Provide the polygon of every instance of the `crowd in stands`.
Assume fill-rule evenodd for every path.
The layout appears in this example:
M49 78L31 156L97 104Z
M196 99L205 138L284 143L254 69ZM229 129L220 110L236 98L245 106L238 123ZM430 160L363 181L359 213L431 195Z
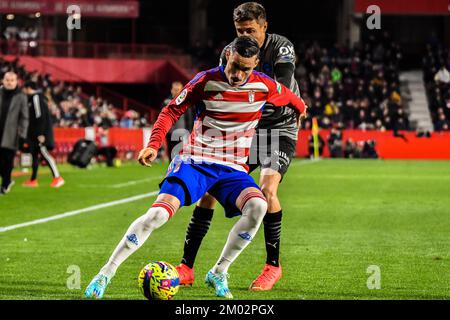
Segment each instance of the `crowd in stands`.
M330 48L320 46L317 42L296 44L297 62L295 74L303 98L310 107L311 116L317 117L321 128L357 129L368 130L410 130L407 112L403 105L400 93L399 72L399 65L402 55L399 44L393 41L388 33L384 32L378 36L371 35L367 40L357 44L352 48L336 45ZM218 64L220 54L226 43L222 42L215 47L210 43L202 48L199 44L190 50L198 64L199 68L213 67ZM305 128L311 128L311 120L305 122Z
M438 42L431 42L426 45L426 52L423 61L423 77L425 84L428 102L429 107L435 131L450 131L450 48L444 46Z
M1 45L0 52L7 54L14 55L18 54L25 55L37 55L38 37L38 32L37 28L31 27L26 27L8 26L1 35Z
M371 34L367 40L357 44L352 48L345 46L324 47L315 42L296 44L297 61L295 76L299 85L302 97L310 107L310 116L303 125L305 129L311 129L311 117L317 117L320 128L337 130L350 129L375 130L393 130L395 135L400 136L399 130L410 130L408 115L405 109L400 92L399 67L402 56L399 44L393 41L387 31L376 36ZM204 47L197 46L192 49L194 61L199 61L199 67L213 67L217 65L220 54L226 43L222 42L216 48L210 43ZM339 150L346 150L345 154L334 153L333 156L360 157L377 158L373 141L354 142L350 141L342 144ZM324 146L326 141L321 141Z
M386 32L381 38L371 37L365 42L356 45L352 48L336 46L329 48L320 47L317 43L298 45L296 76L303 97L310 107L311 116L317 117L321 128L328 128L374 130L410 130L407 114L403 106L399 88L399 65L402 55L399 45L392 41ZM308 128L311 123L307 123Z
M17 59L9 62L0 57L0 78L6 72L10 70L14 70L22 81L31 80L38 83L38 86L46 98L53 121L55 127L73 128L95 126L106 128L114 127L133 128L138 128L148 126L147 119L134 110L130 110L123 112L121 108L117 108L101 97L89 96L85 94L80 86L76 86L60 81L53 81L50 75L36 72L27 72L23 66L22 67Z

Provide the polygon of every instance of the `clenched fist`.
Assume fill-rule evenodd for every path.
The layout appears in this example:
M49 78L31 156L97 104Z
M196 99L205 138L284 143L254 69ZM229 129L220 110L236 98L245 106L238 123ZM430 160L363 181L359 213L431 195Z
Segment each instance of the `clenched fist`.
M157 155L157 150L156 150L152 148L145 148L140 151L138 158L139 163L142 165L150 167L152 162L154 161Z

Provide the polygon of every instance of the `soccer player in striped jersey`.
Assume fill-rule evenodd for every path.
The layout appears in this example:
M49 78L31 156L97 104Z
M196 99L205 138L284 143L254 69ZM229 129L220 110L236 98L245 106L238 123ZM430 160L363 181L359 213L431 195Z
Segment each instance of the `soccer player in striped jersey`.
M146 241L152 231L166 223L181 206L188 206L197 201L207 192L214 196L225 209L227 217L241 216L230 231L227 241L217 262L207 274L205 280L208 285L214 288L218 297L233 298L228 286L228 268L253 239L266 213L267 205L264 195L248 173L247 161L254 132L266 102L276 106L290 105L300 117L306 110L305 102L284 86L265 75L253 70L258 62L259 46L254 38L245 36L236 38L227 54L227 67L221 66L199 74L184 87L183 91L162 110L153 128L148 146L140 151L139 162L144 165L149 165L157 157L157 152L169 129L187 109L195 105L198 117L188 142L170 164L166 176L161 184L160 193L150 209L142 216L133 222L105 265L89 284L85 292L86 297L101 298L108 284L119 266Z
M280 248L282 209L277 195L279 185L287 171L296 149L298 129L295 112L289 107L273 107L268 103L265 107L254 138L249 159L250 172L261 166L260 186L268 202L268 210L263 222L267 256L265 265L261 273L251 284L249 289L253 291L271 290L273 286L282 276L282 270L280 262ZM283 84L300 98L300 92L294 76L295 64L295 53L293 44L285 37L275 34L266 33L268 24L264 7L259 3L247 2L240 5L234 10L233 18L237 36L247 35L257 39L260 49L260 57L258 65L255 69L264 73ZM194 210L192 218L189 224L185 240L183 257L181 263L177 267L180 277L181 284L188 285L194 283L194 262L201 243L209 228L211 222L216 201L212 196L208 194L201 198ZM222 51L220 64L226 64L227 59L225 54L229 46Z

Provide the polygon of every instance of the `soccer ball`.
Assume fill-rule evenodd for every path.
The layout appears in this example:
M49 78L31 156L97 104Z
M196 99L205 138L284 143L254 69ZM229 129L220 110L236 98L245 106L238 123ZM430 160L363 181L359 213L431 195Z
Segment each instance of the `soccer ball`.
M139 288L145 297L149 300L171 300L178 291L180 282L178 273L175 267L169 263L161 261L152 261L143 268L140 273L138 279Z

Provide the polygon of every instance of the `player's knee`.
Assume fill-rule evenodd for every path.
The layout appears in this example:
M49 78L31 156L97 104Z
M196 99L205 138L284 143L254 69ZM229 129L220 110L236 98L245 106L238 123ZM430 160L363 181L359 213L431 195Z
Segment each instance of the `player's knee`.
M248 217L255 225L259 225L264 217L267 211L268 206L266 200L263 199L259 197L253 197L247 201L243 208L243 211Z
M272 202L272 201L277 199L277 187L270 184L263 184L261 187L261 189L268 202Z
M156 229L160 227L166 222L168 221L170 216L167 210L161 207L151 207L145 215L143 226L144 228L148 230L152 230Z
M207 209L214 209L216 202L217 202L215 198L207 193L199 200L198 205L199 207Z

